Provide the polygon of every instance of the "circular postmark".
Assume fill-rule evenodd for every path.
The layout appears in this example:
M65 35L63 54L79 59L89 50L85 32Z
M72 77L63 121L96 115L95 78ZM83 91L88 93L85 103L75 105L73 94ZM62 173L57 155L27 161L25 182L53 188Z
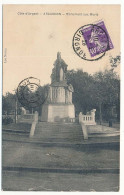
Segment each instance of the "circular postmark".
M43 90L41 90L40 81L39 79L33 77L29 77L25 79L20 82L17 88L17 97L19 102L24 106L30 108L38 107L45 102L45 101L47 97L47 93L44 93L43 95Z
M74 50L77 55L81 58L88 61L95 61L101 59L105 54L108 49L109 51L109 37L105 29L102 27L98 25L94 24L86 24L88 25L81 26L75 33L73 37L72 44Z

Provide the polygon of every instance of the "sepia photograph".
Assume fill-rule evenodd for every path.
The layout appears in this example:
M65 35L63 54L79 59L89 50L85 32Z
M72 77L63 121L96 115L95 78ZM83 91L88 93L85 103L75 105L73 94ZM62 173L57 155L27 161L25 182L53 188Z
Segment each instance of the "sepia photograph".
M121 57L120 39L121 15L121 5L117 4L92 4L67 4L63 5L33 4L5 4L1 6L3 10L2 17L3 25L2 29L3 37L3 44L2 48L3 58L3 65L2 118L2 182L1 187L3 191L45 191L50 192L54 191L73 192L118 192L120 189L120 84L121 75L120 71Z

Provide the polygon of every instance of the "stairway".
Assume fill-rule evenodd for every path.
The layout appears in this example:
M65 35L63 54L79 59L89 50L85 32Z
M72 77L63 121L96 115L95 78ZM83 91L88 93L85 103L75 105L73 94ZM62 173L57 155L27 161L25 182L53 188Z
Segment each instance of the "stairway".
M65 142L70 143L81 143L83 140L83 136L82 132L81 127L79 124L71 123L53 123L43 122L39 122L36 127L35 132L33 139L33 140L43 142L57 142L61 143Z

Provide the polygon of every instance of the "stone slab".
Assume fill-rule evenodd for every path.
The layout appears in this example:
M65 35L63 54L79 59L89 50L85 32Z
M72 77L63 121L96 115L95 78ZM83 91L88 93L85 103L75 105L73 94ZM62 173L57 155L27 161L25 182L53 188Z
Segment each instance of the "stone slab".
M71 119L75 118L75 109L73 104L65 105L67 104L44 104L42 108L42 112L41 121L51 122L55 122L62 121L62 119L71 118L69 119L73 118Z

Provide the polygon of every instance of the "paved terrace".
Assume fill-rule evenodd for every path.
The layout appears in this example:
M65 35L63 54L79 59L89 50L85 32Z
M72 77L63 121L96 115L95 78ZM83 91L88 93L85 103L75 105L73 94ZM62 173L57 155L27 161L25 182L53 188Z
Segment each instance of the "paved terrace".
M34 137L30 140L29 135L30 125L22 124L13 125L4 127L3 132L3 173L2 186L3 190L46 191L119 191L119 129L97 126L93 129L91 126L88 130L89 134L89 139L86 141L83 140L82 130L78 124L60 124L38 123Z

